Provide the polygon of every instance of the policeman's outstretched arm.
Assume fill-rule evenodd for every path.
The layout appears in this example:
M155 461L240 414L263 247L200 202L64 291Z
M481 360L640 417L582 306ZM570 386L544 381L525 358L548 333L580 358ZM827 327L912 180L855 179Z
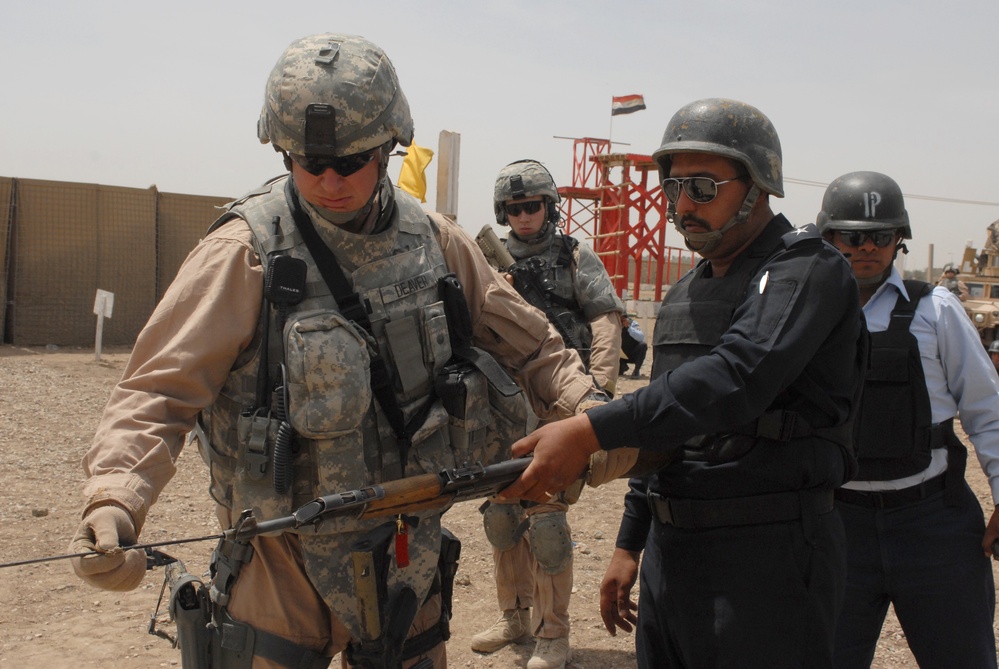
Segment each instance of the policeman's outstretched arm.
M612 636L616 636L617 627L630 634L637 623L637 604L630 596L638 576L640 553L617 547L613 554L600 586L600 613L606 628Z
M513 444L513 457L521 457L534 452L533 461L513 484L500 493L500 498L517 498L546 503L552 495L565 489L584 475L591 455L599 450L600 446L589 419L584 412L575 416L546 425Z

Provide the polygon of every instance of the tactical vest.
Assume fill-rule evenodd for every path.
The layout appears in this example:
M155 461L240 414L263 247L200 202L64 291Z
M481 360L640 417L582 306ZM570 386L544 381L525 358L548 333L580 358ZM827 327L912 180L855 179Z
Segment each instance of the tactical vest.
M687 362L708 354L719 342L730 326L736 309L745 301L750 282L763 265L794 245L821 242L817 235L786 234L778 239L769 227L741 259L732 265L723 277L703 278L710 264L703 260L669 289L658 312L653 333L653 365L650 378L655 379ZM797 413L773 406L762 416L748 425L740 426L723 433L702 435L689 439L684 445L684 459L711 462L732 461L747 453L759 438L784 441L818 434L849 447L849 428L845 426L815 430Z
M509 457L509 445L527 431L528 416L524 396L498 397L493 384L474 368L459 367L459 389L454 390L454 364L445 309L439 296L438 282L448 271L429 217L412 198L396 193L397 222L382 233L362 236L332 230L343 270L369 313L372 335L343 317L294 223L282 178L232 204L215 225L239 216L249 224L263 265L276 254L303 259L307 266L305 297L299 304L278 308L265 302L258 345L231 373L214 404L200 416L209 444L203 444L212 467L212 497L231 510L252 509L259 519L283 516L317 496L379 483L404 475L397 437L371 388L371 359L378 355L387 363L397 403L406 421L422 421L414 431L404 474L435 473L467 462L482 461L487 464ZM275 489L272 474L273 448L282 422L287 422L297 435L290 489L282 494ZM298 533L331 534L369 529L379 522L340 518L326 521L318 528L304 527ZM271 397L271 387L287 387L287 398ZM448 392L449 415L439 394L443 380ZM270 387L260 393L263 359Z
M932 292L932 285L919 281L904 281L906 289L912 299L908 302L901 293L897 296L887 330L871 333L871 364L867 374L859 416L859 468L858 480L871 481L900 479L925 470L930 465L932 449L946 447L953 434L953 420L933 427L931 406L917 340L910 328L919 301Z
M478 367L453 357L448 321L437 283L448 273L434 224L413 198L397 191L385 208L393 220L382 233L358 236L324 225L328 243L369 317L371 332L344 318L294 222L291 198L299 197L284 176L231 204L213 227L239 216L249 224L264 269L277 254L306 261L304 299L293 305L264 302L255 345L239 359L213 405L198 417L205 439L197 439L211 470L211 492L216 501L233 510L251 509L259 519L281 518L317 496L360 488L405 475L435 473L469 462L491 463L510 458L509 446L526 432L530 416L524 394L509 377L493 382L502 371L486 353L472 348L468 358L483 357ZM441 542L440 509L410 512L396 519L343 517L296 529L306 570L318 593L357 639L366 627L358 612L359 587L353 575L352 550L391 525L406 535L409 565L389 556L386 592L398 593L409 587L421 603L430 591L437 568ZM386 362L396 406L408 424L415 425L406 462L400 460L399 439L372 390L371 363L376 355ZM291 481L285 492L277 491L272 475L281 432L293 428L297 450L290 461Z
M592 340L592 331L575 296L574 282L575 263L573 257L579 242L569 236L555 232L553 227L553 233L538 242L530 243L522 242L510 235L506 241L507 248L516 260L515 268L533 275L537 285L541 287L542 302L538 304L528 295L521 294L534 306L544 311L549 320L556 320L569 334L570 341L565 342L566 346L577 349L587 367Z

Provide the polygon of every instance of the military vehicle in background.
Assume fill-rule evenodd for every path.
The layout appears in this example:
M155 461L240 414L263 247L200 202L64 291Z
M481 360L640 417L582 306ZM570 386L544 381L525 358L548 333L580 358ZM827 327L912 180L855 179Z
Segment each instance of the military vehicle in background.
M965 249L958 276L959 280L967 286L968 294L962 304L978 330L983 344L986 348L996 339L999 328L999 219L989 225L986 242L980 252L969 246Z

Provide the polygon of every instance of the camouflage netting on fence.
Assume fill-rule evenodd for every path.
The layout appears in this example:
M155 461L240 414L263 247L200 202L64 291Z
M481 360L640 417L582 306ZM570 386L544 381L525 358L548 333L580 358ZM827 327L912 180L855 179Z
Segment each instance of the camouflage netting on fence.
M193 248L229 198L163 193L154 188L140 189L77 183L9 178L0 178L0 289L7 307L0 311L0 327L4 343L27 346L36 345L87 346L94 345L96 316L93 309L98 288L114 294L113 316L103 325L103 345L131 345L187 254Z

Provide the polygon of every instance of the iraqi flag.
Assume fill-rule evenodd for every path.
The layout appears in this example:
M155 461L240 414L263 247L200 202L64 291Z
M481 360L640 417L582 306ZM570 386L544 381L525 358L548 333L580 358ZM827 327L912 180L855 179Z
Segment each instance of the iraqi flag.
M646 106L642 95L625 95L627 96L612 97L612 109L611 114L612 116L631 113L646 109Z

